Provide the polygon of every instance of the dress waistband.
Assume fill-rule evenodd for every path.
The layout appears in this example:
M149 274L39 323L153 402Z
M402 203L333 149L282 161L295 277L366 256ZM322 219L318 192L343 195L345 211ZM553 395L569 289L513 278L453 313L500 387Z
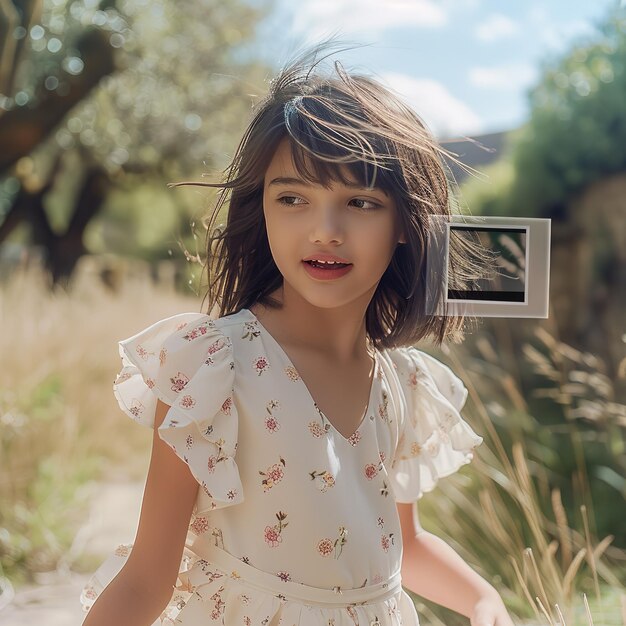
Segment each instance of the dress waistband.
M367 604L384 601L402 591L401 580L401 573L398 572L385 582L360 588L344 589L337 587L329 589L315 587L291 581L285 581L273 574L257 569L211 543L208 537L198 537L191 548L198 556L214 565L235 580L256 589L288 600L316 606L323 606L328 608L344 606L354 604Z

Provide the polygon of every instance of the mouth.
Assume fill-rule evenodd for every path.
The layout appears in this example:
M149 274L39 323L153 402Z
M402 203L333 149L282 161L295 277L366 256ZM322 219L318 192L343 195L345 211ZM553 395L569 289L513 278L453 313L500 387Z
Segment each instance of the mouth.
M330 280L339 279L351 271L352 265L351 263L321 261L314 259L310 259L308 260L303 260L302 262L305 269L311 278L318 280Z
M353 265L350 263L346 263L334 261L322 261L313 259L302 261L312 267L328 270L334 270L347 267Z

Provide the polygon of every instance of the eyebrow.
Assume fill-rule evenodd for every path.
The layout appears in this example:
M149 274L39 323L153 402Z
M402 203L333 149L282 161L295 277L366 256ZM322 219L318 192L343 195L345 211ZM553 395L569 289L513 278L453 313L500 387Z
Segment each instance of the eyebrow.
M269 182L268 187L274 185L298 185L306 187L312 187L313 185L307 181L299 178L289 177L278 177L273 179ZM385 193L381 188L377 187L370 188L364 187L358 183L351 183L344 183L347 188L364 191L366 190L371 191L378 191L384 194Z

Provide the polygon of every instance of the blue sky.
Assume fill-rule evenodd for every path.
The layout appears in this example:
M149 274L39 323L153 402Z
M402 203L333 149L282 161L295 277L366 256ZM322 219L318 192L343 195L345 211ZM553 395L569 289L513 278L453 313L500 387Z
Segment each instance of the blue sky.
M261 55L278 66L300 46L336 32L346 40L371 45L335 56L349 69L364 70L380 79L404 98L422 117L440 139L512 129L523 124L528 116L526 91L538 80L541 60L561 55L577 40L593 34L597 23L617 0L409 0L275 0L275 9L260 29Z

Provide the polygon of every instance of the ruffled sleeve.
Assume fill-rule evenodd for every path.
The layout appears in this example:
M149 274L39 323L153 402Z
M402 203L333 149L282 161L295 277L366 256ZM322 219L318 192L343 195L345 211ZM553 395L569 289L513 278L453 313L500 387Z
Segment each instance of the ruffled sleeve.
M114 393L122 410L130 417L142 425L153 428L157 398L171 407L158 429L159 435L189 467L201 487L194 509L195 515L243 502L243 491L235 458L238 434L238 422L234 396L235 369L231 341L208 316L197 313L183 313L157 322L139 333L118 343L123 367L114 384Z
M402 503L412 503L434 488L438 480L453 473L473 459L473 449L483 441L462 418L460 411L464 406L468 393L463 383L447 366L431 356L412 347L389 351L404 399L398 418L397 444L389 475L396 500Z

